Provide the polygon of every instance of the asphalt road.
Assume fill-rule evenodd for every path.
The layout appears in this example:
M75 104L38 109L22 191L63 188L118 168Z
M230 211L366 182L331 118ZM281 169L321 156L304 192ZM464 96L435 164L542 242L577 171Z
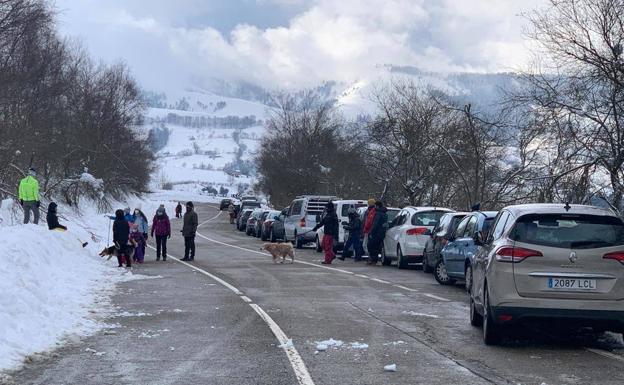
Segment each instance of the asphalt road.
M312 249L298 250L296 264L272 264L269 256L260 251L261 242L235 230L213 206L199 204L197 208L202 224L198 232L196 261L191 265L173 261L155 263L153 250L145 264L133 268L135 273L155 277L123 283L112 300L116 311L105 320L115 326L83 340L74 342L31 362L4 382L19 384L409 384L624 384L624 347L620 335L558 330L556 326L522 329L498 347L486 347L481 341L481 329L469 326L467 297L461 286L440 286L431 275L419 271L367 265L349 260L326 266L320 264L321 256ZM169 245L171 256L180 256L183 251L182 238L174 236ZM344 342L339 346L317 351L318 342L331 339ZM384 365L397 364L396 372L384 372ZM177 220L173 229L181 228Z

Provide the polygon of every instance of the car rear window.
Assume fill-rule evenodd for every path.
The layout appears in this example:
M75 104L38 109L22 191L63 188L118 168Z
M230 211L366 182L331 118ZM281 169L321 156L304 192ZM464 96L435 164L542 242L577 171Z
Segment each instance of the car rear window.
M608 247L624 245L624 225L620 219L616 217L587 215L563 214L533 214L521 217L517 220L510 234L511 239L520 242L559 248L580 249L586 249Z
M443 211L427 211L425 212L418 212L413 215L411 221L413 226L436 226L441 218L447 212Z
M365 203L357 203L355 204L346 204L342 206L341 212L341 216L344 217L348 216L348 210L351 208L355 208L357 211L357 208L363 207L367 207Z
M262 205L258 202L244 202L242 205L242 207L247 208L259 207Z

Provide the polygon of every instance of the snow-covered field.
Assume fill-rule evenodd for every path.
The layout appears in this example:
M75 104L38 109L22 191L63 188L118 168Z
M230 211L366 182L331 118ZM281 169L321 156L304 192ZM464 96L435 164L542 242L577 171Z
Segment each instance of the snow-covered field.
M128 270L118 268L116 259L106 260L99 257L99 252L106 246L112 244L111 221L105 213L99 213L93 204L83 203L79 211L61 204L58 209L60 222L68 226L68 232L48 231L46 223L21 225L21 212L13 200L7 199L0 205L0 244L2 248L0 270L0 364L0 371L18 368L26 357L33 354L50 351L65 343L91 334L107 326L106 317L112 315L114 310L109 306L110 295L114 293L116 283L143 277ZM216 198L196 194L196 187L187 191L159 191L145 197L132 197L123 202L116 202L113 208L141 208L150 220L160 204L164 204L168 213L172 216L177 200L189 200L215 203ZM82 248L82 242L90 242L86 247Z

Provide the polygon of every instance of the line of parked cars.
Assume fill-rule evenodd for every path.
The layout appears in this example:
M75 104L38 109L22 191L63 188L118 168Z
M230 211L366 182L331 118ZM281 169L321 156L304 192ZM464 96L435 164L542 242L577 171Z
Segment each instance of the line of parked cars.
M486 344L497 344L514 326L529 323L556 322L558 326L590 327L599 332L608 330L624 334L624 223L618 214L608 209L582 205L554 204L525 204L506 207L499 211L460 212L440 207L388 208L389 223L383 244L381 262L386 266L396 262L397 267L403 269L414 263L426 273L432 273L439 284L450 285L461 282L468 293L470 306L469 318L471 325L483 327L483 339ZM315 232L310 231L321 217L326 203L332 200L341 221L347 221L348 208L354 207L363 219L367 209L365 200L345 200L330 196L299 196L286 208L280 211L260 207L256 200L242 201L237 229L264 240L293 242L297 248L313 242L319 252L323 233L322 228ZM347 237L341 227L337 248L341 249Z

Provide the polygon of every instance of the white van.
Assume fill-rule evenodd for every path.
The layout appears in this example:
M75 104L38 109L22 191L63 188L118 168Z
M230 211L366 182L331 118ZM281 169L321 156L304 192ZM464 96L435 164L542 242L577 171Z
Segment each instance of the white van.
M367 200L337 200L333 202L339 221L339 238L337 244L337 249L342 249L345 241L345 231L343 227L344 224L348 223L349 219L348 216L348 212L349 208L353 208L357 210L362 207L367 208ZM322 251L321 246L322 239L324 234L324 228L322 227L316 231L316 237L315 241L316 245L316 249L318 252Z

